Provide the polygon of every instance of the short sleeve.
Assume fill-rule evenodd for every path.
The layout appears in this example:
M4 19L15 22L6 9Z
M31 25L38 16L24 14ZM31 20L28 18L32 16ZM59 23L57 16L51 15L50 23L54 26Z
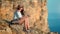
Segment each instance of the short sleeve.
M22 15L18 10L17 14L20 19L22 16Z

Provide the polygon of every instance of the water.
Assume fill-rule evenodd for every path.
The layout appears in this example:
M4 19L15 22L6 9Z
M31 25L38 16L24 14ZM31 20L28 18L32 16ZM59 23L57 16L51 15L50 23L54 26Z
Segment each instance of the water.
M48 11L48 21L49 27L51 32L60 32L60 0L48 0L48 5L47 3Z

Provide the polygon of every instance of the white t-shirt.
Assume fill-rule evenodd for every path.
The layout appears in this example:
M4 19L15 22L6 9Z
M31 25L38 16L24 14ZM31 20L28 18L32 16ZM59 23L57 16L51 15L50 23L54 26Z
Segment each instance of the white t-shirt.
M14 13L14 19L17 19L22 17L22 16L21 12L17 11Z

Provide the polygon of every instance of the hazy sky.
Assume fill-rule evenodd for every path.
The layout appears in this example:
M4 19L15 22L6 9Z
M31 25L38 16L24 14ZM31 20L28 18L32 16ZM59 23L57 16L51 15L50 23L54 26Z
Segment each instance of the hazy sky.
M47 3L48 11L48 20L49 26L51 31L56 32L60 32L60 0L48 0L48 5Z

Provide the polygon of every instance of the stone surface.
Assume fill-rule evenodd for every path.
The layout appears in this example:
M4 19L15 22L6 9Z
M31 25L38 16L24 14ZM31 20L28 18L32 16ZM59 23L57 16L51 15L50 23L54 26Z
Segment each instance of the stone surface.
M48 12L46 4L47 4L47 0L0 0L0 25L1 23L0 30L1 28L0 33L1 34L59 34L57 33L50 33L50 31L48 27L49 26L48 23L48 19L47 21L48 17ZM11 21L13 19L14 11L15 11L18 4L23 4L24 6L25 13L24 11L25 15L29 15L30 16L29 19L30 24L31 28L30 27L31 31L32 32L28 33L24 31L23 30L23 26L25 25L16 25L18 24L9 25L10 22L8 21ZM4 26L6 27L3 27ZM7 29L4 29L5 28ZM6 30L6 31L5 32L5 30ZM2 32L1 33L1 31L2 31Z

